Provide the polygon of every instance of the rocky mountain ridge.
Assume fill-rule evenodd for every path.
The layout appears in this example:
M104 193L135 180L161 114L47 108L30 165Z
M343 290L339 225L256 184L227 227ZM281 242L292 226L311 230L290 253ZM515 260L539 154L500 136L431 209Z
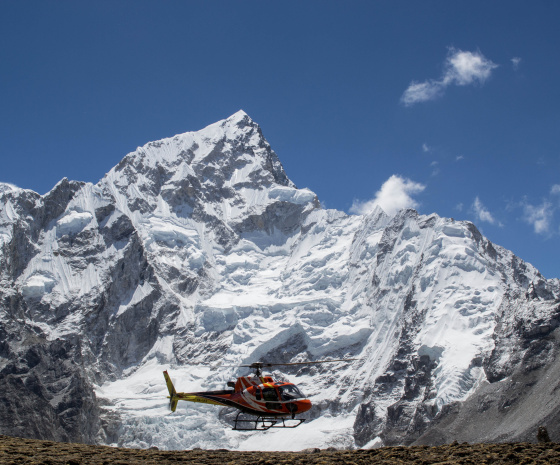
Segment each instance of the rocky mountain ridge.
M127 156L96 185L63 180L44 196L4 184L0 186L0 370L3 387L0 432L40 438L143 447L181 448L198 447L259 448L263 441L228 430L228 412L203 406L184 406L172 417L167 415L162 370L168 368L179 380L180 390L212 389L243 373L231 367L212 372L208 364L236 365L254 361L298 361L347 357L361 359L347 364L289 369L273 373L298 383L315 404L306 422L296 430L267 432L267 445L274 449L337 446L347 447L440 442L468 436L468 440L522 440L534 435L535 425L557 419L556 382L542 383L555 373L560 305L560 282L543 278L535 268L483 237L473 224L405 210L391 217L378 208L363 217L322 209L313 191L295 188L257 124L241 111L202 130L146 144ZM510 429L488 419L488 411L496 418L516 418ZM462 429L465 417L476 427ZM560 433L547 423L552 436Z

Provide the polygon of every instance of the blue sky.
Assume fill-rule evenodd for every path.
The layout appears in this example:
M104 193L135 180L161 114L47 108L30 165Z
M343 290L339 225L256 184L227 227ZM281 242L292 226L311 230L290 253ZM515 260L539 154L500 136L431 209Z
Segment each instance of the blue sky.
M0 4L0 181L46 193L62 178L96 182L127 153L146 142L201 128L243 109L258 123L296 185L314 190L326 207L352 212L367 211L377 200L387 209L414 205L420 212L473 221L490 240L507 248L534 265L547 277L560 277L560 93L558 84L560 76L560 2L548 1L281 1L118 1L32 0L23 2L7 1Z

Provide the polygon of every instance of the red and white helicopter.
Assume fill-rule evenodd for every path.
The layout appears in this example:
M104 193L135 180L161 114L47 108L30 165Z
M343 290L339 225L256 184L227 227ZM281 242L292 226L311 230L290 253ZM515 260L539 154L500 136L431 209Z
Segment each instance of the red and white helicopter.
M275 381L269 376L263 376L262 371L263 367L303 365L307 365L323 363L346 362L357 359L338 359L307 362L283 363L274 363L256 362L249 365L240 365L240 367L247 367L255 370L255 375L238 377L236 382L231 381L226 384L232 389L200 392L177 393L167 371L163 372L169 392L170 406L171 412L175 411L179 400L218 405L240 409L234 421L234 430L267 430L271 428L295 428L306 420L301 418L295 419L296 415L307 411L312 408L312 404L294 383ZM239 418L242 413L257 417L254 419Z

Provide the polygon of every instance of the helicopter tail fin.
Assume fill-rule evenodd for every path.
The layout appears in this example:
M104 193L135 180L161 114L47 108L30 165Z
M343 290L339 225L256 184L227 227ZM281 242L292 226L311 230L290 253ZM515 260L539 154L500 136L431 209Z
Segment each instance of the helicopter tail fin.
M172 412L175 412L179 398L176 392L173 384L166 370L163 373L168 388L170 401L170 408Z

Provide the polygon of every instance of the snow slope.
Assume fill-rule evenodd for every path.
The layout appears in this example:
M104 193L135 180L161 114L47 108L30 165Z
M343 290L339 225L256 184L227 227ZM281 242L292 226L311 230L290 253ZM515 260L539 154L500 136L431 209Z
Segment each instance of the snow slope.
M45 196L0 184L0 299L0 370L27 389L28 379L42 379L29 352L35 343L48 348L57 341L81 339L79 351L60 355L82 381L84 392L96 391L98 410L77 405L71 414L99 427L86 430L80 440L133 447L298 450L309 447L350 447L413 442L431 429L454 406L463 404L487 385L512 375L527 353L540 357L523 346L506 348L507 333L516 330L515 320L537 329L519 335L527 341L552 337L560 321L556 316L560 291L558 280L545 280L536 269L483 237L473 224L405 210L390 217L379 208L361 217L321 208L313 191L295 188L256 123L241 111L204 129L147 144L128 155L96 185L63 180ZM315 405L298 429L251 433L231 431L232 411L199 404L180 405L176 413L169 414L162 371L168 369L179 391L217 389L246 372L229 366L256 361L284 362L349 357L357 361L274 371L273 375L296 382ZM67 385L32 391L54 408L52 415L67 422L61 402ZM30 335L26 340L16 338L11 322L18 321ZM24 409L17 424L31 421ZM547 353L552 358L557 346L551 343Z

